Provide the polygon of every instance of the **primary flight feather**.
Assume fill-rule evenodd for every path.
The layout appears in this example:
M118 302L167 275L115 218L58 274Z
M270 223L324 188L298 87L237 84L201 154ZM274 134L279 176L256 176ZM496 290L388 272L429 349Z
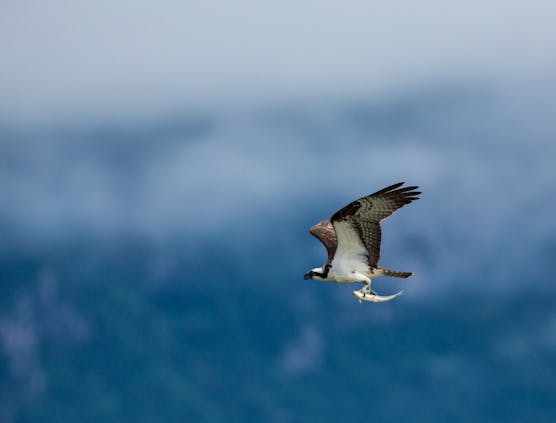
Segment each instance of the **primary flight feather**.
M363 283L365 287L352 293L361 301L380 302L388 301L398 296L401 292L388 296L380 296L371 290L371 280L382 275L393 277L406 278L412 276L412 272L403 272L387 269L378 265L380 257L381 231L380 222L400 208L418 199L419 192L417 186L403 187L401 182L354 201L338 211L328 220L322 221L311 227L310 233L319 239L327 249L328 255L327 263L321 267L313 269L306 274L303 278L341 283Z

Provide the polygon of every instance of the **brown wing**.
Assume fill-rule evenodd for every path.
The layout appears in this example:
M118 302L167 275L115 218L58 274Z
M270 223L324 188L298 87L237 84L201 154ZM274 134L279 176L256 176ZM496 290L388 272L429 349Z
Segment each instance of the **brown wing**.
M332 224L329 220L325 220L318 223L310 228L310 233L320 240L326 248L328 253L328 264L330 264L334 256L337 246L337 241L336 234L334 228Z
M379 222L384 219L403 206L417 199L421 192L417 191L417 186L400 188L403 184L403 182L388 187L367 196L361 198L349 204L334 214L331 219L332 224L339 222L345 222L349 224L362 241L368 253L370 266L377 267L380 256L381 230ZM342 244L342 239L340 236L337 243Z

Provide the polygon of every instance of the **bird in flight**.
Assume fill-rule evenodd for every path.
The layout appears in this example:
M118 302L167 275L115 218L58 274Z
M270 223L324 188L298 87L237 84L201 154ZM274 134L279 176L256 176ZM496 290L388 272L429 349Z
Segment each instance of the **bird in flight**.
M416 191L417 186L403 187L401 182L354 201L338 211L328 220L322 221L311 227L310 233L320 240L326 248L328 253L328 260L322 267L314 268L304 275L304 279L309 279L339 283L364 283L363 288L352 292L359 301L380 302L390 301L400 295L401 291L393 295L385 296L379 295L371 289L371 280L382 275L391 277L408 278L414 274L410 272L403 272L387 269L378 265L380 255L381 233L380 222L405 205L419 198L420 191Z

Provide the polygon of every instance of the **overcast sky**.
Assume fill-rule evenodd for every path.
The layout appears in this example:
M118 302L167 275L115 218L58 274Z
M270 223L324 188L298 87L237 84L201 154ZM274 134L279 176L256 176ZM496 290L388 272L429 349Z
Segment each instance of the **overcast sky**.
M436 79L481 78L492 81L515 78L536 78L550 75L556 66L554 47L556 28L554 21L556 7L552 1L518 1L496 0L480 2L427 0L418 1L298 1L263 2L254 0L222 1L84 1L2 1L0 17L0 112L7 123L28 123L81 117L126 116L168 112L180 107L192 107L282 97L333 95L349 95L354 92L398 89Z

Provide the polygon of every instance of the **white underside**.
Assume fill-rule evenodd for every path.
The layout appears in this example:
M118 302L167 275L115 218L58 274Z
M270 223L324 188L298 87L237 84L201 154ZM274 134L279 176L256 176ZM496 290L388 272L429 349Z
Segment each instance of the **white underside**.
M333 263L329 271L327 278L323 280L344 284L355 283L361 283L370 284L371 279L381 276L383 273L382 269L375 269L373 271L368 267L363 269L355 263L355 265L349 265L352 263L342 263L339 267L335 267Z
M335 222L334 226L338 240L338 247L335 254L326 280L339 283L357 283L355 282L370 284L371 279L382 275L383 271L380 269L372 269L368 264L367 251L358 235L354 230L352 226L345 222Z

